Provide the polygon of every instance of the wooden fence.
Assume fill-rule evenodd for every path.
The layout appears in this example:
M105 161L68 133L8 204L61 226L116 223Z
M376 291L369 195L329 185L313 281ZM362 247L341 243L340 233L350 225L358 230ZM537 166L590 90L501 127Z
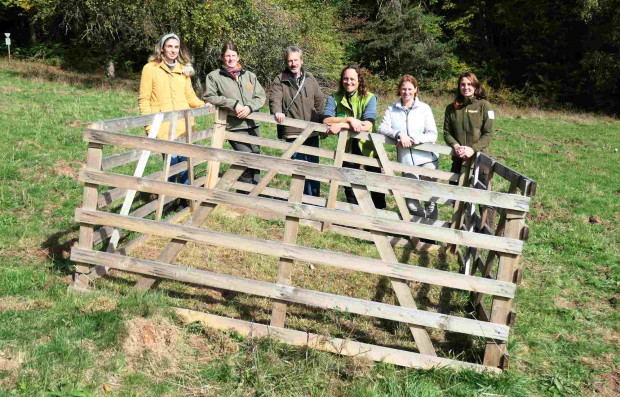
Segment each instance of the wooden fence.
M80 172L80 181L84 183L84 205L76 210L76 220L80 225L79 245L72 250L71 258L77 263L73 288L84 291L111 268L141 275L135 287L144 290L165 279L274 299L270 325L231 319L178 308L178 315L188 321L203 321L213 327L236 330L242 334L271 337L281 341L347 355L363 355L371 359L405 366L425 368L450 366L496 371L507 367L509 326L515 319L512 304L520 274L517 265L527 234L524 219L537 184L482 153L458 174L401 164L390 160L384 146L395 143L382 135L341 131L336 151L302 145L314 131L326 132L326 125L288 119L283 124L304 129L294 143L237 134L226 130L226 110L201 108L97 122L87 126L83 139L88 142L87 164ZM283 327L287 309L292 303L407 323L419 353L316 335ZM294 287L291 273L294 260L388 277L400 306ZM188 241L279 257L276 284L171 264ZM221 204L244 209L255 215L285 219L283 241L262 240L200 228L215 208ZM408 281L467 291L471 293L472 319L417 309ZM381 260L296 245L299 224L374 242ZM486 338L487 346L482 364L438 357L426 328L434 328ZM450 246L466 271L459 273L399 263L393 246L407 244L421 251L439 248L427 240ZM411 216L405 198L434 201L455 211L451 222ZM129 252L152 235L171 239L155 261L129 256ZM238 152L222 149L226 138L282 150L280 157ZM345 153L347 139L372 139L378 155L377 159ZM168 121L172 132L177 122L185 122L189 133L179 141L154 139L162 123ZM302 195L305 178L330 183L327 198ZM165 204L177 198L190 199L190 207L165 221L161 219ZM397 211L375 209L370 194L373 190L394 196ZM258 185L243 184L236 180L248 166L266 171ZM334 165L315 164L290 160L295 151L330 159ZM206 116L214 112L213 129L192 133L193 118ZM150 155L165 155L163 170L143 176ZM353 205L336 200L339 186L351 186L359 205ZM290 192L267 186L277 174L291 175ZM153 194L158 198L130 211L137 191ZM382 174L341 167L344 161L383 168ZM189 186L167 182L168 177L189 170ZM424 144L415 148L450 155L453 151L447 146ZM122 247L118 244L122 231L138 232L142 235ZM264 123L276 123L271 115L253 112L248 118ZM149 137L121 132L151 124ZM132 175L109 172L115 168L138 162ZM436 182L399 177L400 171L436 178ZM104 158L103 145L131 149ZM493 182L500 178L510 187L507 193L492 190ZM194 179L195 167L207 161L206 176ZM124 199L119 214L101 210ZM170 167L171 154L186 156L188 160ZM220 178L219 171L221 163L231 165ZM98 244L108 242L105 251L93 250ZM175 223L190 211L192 215L182 224ZM209 146L195 144L209 138ZM155 220L144 219L155 212ZM250 193L240 195L235 189Z

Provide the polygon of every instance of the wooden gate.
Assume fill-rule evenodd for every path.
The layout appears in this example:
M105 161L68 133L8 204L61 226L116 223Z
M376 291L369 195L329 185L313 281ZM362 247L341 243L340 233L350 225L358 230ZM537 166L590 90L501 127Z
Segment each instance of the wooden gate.
M466 164L460 174L405 165L389 160L384 145L395 143L382 135L341 131L336 151L302 145L313 132L326 132L326 125L290 119L282 124L304 129L293 143L238 134L226 130L226 110L201 108L97 122L87 127L83 137L88 143L87 163L80 173L80 181L84 183L84 200L81 208L76 209L76 220L80 225L79 245L72 250L71 258L77 263L73 288L84 291L111 268L141 275L135 288L146 290L162 278L273 299L271 322L267 325L233 319L182 309L176 311L185 321L203 321L216 328L229 329L251 336L269 336L285 343L308 346L345 355L358 355L403 366L426 368L451 366L497 371L507 366L506 343L514 314L511 310L518 277L517 265L527 231L523 221L536 183L484 155L478 155L474 164ZM284 327L287 306L291 303L407 323L419 353L317 335ZM294 260L388 277L400 306L295 287L291 274ZM188 241L279 257L277 282L273 283L174 265L173 261ZM243 208L259 216L278 216L285 219L283 241L265 240L224 233L199 227L218 205ZM411 281L471 292L473 319L418 309L408 285ZM325 231L373 241L382 259L374 259L295 244L300 223ZM487 346L482 364L438 357L428 333L428 327L485 338ZM440 248L427 240L440 243L456 252L465 272L459 273L399 263L394 250L394 245L408 245L421 251ZM405 205L408 198L434 202L456 208L451 222L414 217ZM128 256L131 250L152 235L171 239L156 260ZM223 149L225 138L282 150L280 157L237 152ZM372 139L377 150L377 159L345 153L347 139ZM163 122L168 122L173 132L177 122L185 122L189 133L181 141L154 139ZM302 191L306 177L331 184L327 198L305 196ZM370 195L374 190L394 196L397 211L376 210ZM176 198L188 199L191 207L166 220L162 220L163 206ZM244 184L236 180L248 166L266 171L258 185ZM192 118L205 116L215 112L213 129L192 133ZM295 151L331 159L333 166L290 160ZM164 154L163 171L143 176L149 156ZM338 186L351 186L359 205L337 201ZM278 174L291 175L290 191L276 189L267 185ZM137 191L155 195L152 201L130 211ZM382 168L383 174L342 167L344 161ZM121 231L137 232L142 235L121 248L118 244ZM189 170L189 186L167 182L168 177ZM424 143L415 148L450 155L452 148ZM493 177L506 179L510 190L506 193L491 190ZM127 130L151 124L150 137L122 133ZM104 144L131 150L103 158ZM399 177L399 171L437 178L436 182ZM248 118L261 122L276 123L271 115L253 112ZM206 176L194 179L194 167L208 161ZM118 214L101 210L120 199L125 200ZM138 162L131 175L109 171ZM187 157L187 161L171 166L169 157L174 154ZM108 241L105 251L94 250L95 245ZM189 212L191 216L182 225L174 223ZM220 164L229 164L227 171L219 178ZM209 138L209 147L195 144ZM155 211L155 220L144 219ZM100 193L101 185L111 188ZM460 186L450 185L448 181L459 182Z

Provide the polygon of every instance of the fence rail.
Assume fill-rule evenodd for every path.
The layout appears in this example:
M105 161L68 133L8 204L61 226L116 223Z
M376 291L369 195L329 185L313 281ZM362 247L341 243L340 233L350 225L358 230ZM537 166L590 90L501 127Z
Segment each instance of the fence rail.
M226 132L226 110L201 108L96 122L86 128L83 139L88 142L87 163L78 176L85 187L83 207L76 210L75 220L80 224L80 240L70 256L77 263L73 288L84 290L111 268L141 275L136 288L149 289L160 279L169 279L210 288L218 288L273 299L271 325L260 324L178 309L180 318L203 321L220 328L231 327L247 335L261 336L268 335L286 343L301 344L345 355L365 355L374 360L422 368L454 366L496 371L508 366L507 342L511 323L515 317L512 307L520 272L517 266L527 232L524 219L537 183L482 153L473 164L467 162L459 173L408 166L390 160L383 146L396 143L385 136L367 133L341 132L336 150L303 146L304 140L315 132L326 132L326 125L287 118L282 124L305 129L293 143ZM335 338L320 342L318 336L282 327L290 303L331 310L338 310L407 324L420 354ZM292 278L293 261L309 261L315 264L388 277L400 306L295 287ZM276 283L228 275L170 264L188 242L239 250L280 258ZM200 227L216 207L222 205L239 208L265 218L285 219L283 241L259 239L205 229ZM468 318L418 309L407 282L416 282L469 292L476 316ZM296 244L299 223L318 229L373 241L382 259L375 259ZM438 357L428 333L428 327L485 338L487 342L483 365ZM434 249L439 246L420 239L431 240L451 247L467 271L459 273L400 263L392 246L403 243L420 250ZM163 121L171 121L172 128L179 119L191 126L193 117L204 117L214 113L214 127L172 140L155 139L121 132L150 125L153 137ZM455 205L451 222L412 216L405 203L405 198L436 202L441 205ZM155 260L127 256L128 251L151 235L171 240ZM191 213L183 225L161 220L162 207L176 198L186 198L193 204L174 218ZM283 151L280 157L236 152L223 149L225 139L255 144ZM349 139L371 139L377 148L378 159L344 153L345 142ZM167 178L206 163L207 174L185 185L168 182ZM306 178L330 183L328 197L303 196L303 183ZM374 190L394 196L397 211L375 209L369 194ZM236 181L247 166L267 171L259 185L249 185ZM315 164L290 160L295 151L319 156L334 165ZM143 172L150 157L164 153L164 169L144 176ZM351 187L359 204L339 202L336 194L339 186ZM116 247L120 230L140 233L141 237L122 248ZM289 191L267 186L277 174L292 176ZM136 191L157 195L154 199L130 211ZM424 143L415 148L451 156L451 147ZM383 174L342 167L343 161L382 168ZM494 177L505 179L510 186L507 193L492 190ZM253 112L248 118L260 122L277 124L271 115ZM110 171L137 162L138 166L132 176ZM399 171L436 178L434 182L401 177ZM103 158L103 145L129 149ZM169 155L186 156L188 160L170 167ZM119 214L102 210L120 201L125 200ZM109 241L106 252L94 250L95 245ZM220 164L230 164L228 170L220 177ZM144 219L155 212L156 220ZM230 189L246 191L245 196ZM99 192L103 185L110 189Z

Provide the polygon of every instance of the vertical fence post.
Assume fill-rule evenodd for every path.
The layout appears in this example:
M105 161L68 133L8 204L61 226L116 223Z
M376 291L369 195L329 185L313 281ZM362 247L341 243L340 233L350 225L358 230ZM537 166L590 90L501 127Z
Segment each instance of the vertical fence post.
M339 133L337 148L335 153L334 164L332 164L336 167L342 167L347 142L349 134L348 135L348 130L344 130ZM338 188L339 185L337 181L332 180L330 186L328 197L327 199L326 208L332 209L336 207ZM331 227L331 223L325 221L322 226L322 231L325 232Z
M303 175L292 175L290 192L288 201L292 203L301 203L304 188L305 178ZM290 244L296 244L299 222L299 218L286 216L285 222L283 242ZM280 258L278 266L277 283L280 284L289 285L292 271L293 260L286 258ZM270 325L277 327L284 327L287 303L275 301L273 305Z
M224 143L226 128L227 111L223 107L218 107L215 116L214 126L213 128L214 132L211 143L211 148L222 148ZM216 185L218 178L220 163L215 161L209 161L207 167L207 172L206 176L205 187L212 189Z
M186 110L184 114L185 124L188 144L193 144L193 127L192 118L190 110ZM188 157L186 161L187 161L188 182L190 186L194 186L194 162L192 158ZM197 204L195 200L189 200L190 212L193 213L196 209L196 204Z
M454 205L454 212L451 224L451 228L459 230L462 224L462 220L464 209L465 203L461 201L456 201ZM469 175L471 164L470 160L464 160L462 163L458 181L458 186L468 186L469 180ZM458 248L458 244L454 244L450 246L451 253L456 253Z
M484 365L496 367L506 368L508 364L506 342L499 341L488 338L484 358ZM490 321L494 323L503 324L508 324L510 311L512 307L512 299L498 296L494 296ZM519 255L504 253L497 253L500 257L497 275L497 280L502 281L513 282L514 274L514 270L518 262ZM523 212L506 209L506 223L504 236L508 238L519 239L523 220L525 215Z
M86 169L91 170L100 171L102 163L102 151L103 145L96 143L89 143L88 147ZM89 289L89 284L90 280L87 275L90 271L90 266L77 262L74 274L73 283L73 289L78 290L85 290ZM82 208L89 210L96 210L98 198L98 185L89 183L84 183L83 203ZM92 250L94 238L94 225L80 224L79 233L79 248Z

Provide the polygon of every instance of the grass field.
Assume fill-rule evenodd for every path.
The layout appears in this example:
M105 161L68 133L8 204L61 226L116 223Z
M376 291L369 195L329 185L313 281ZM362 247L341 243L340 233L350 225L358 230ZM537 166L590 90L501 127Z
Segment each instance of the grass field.
M72 211L81 203L82 187L75 178L86 154L82 134L85 122L138 114L134 81L108 82L100 77L71 74L40 65L0 61L0 396L174 396L231 395L476 396L480 395L613 396L620 394L620 325L618 309L620 271L619 262L620 179L617 174L620 144L620 123L608 117L501 107L491 153L509 166L536 180L539 186L528 220L531 234L523 255L524 279L515 300L518 317L510 339L511 369L494 377L467 371L417 371L280 345L266 340L248 340L233 333L216 332L196 325L182 326L171 313L171 306L195 307L232 315L248 301L241 295L223 296L217 291L190 289L170 282L142 297L131 292L130 277L114 276L97 283L94 295L67 294L72 263L66 257L78 234ZM266 236L279 230L279 221L263 221L218 211L208 225L213 228L243 230L245 234ZM247 271L265 272L264 278L274 277L275 263L230 252L213 253L208 258L197 248L186 251L178 260L220 266L236 261L267 264ZM302 228L301 237L312 245L324 244L376 257L373 246L343 237L324 237ZM368 330L372 327L358 318L343 319L318 311L314 314L319 322L331 324L330 332L345 334L353 328ZM380 332L372 337L388 344L401 339L402 328ZM444 106L450 98L425 98L433 107L440 130ZM363 295L371 295L377 281L351 279ZM238 315L264 320L269 313L256 309ZM154 249L165 242L154 240L141 249ZM305 275L298 280L312 284L312 275ZM425 296L432 307L434 291ZM297 327L312 327L310 323L297 323ZM305 318L293 315L289 321ZM410 263L420 260L413 254Z

